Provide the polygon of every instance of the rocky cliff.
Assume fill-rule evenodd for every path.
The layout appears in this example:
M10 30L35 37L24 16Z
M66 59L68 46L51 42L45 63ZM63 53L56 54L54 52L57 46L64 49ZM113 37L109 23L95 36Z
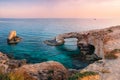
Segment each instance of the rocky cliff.
M53 42L47 41L46 40L46 44L50 45L54 44L55 45L61 45L65 43L65 40L63 39L70 38L76 38L78 39L77 43L79 47L79 44L89 44L94 46L95 48L95 54L97 54L99 56L104 58L104 55L111 52L112 50L116 49L120 49L120 26L114 26L107 28L103 29L93 30L81 32L73 32L61 34L55 37L54 41Z

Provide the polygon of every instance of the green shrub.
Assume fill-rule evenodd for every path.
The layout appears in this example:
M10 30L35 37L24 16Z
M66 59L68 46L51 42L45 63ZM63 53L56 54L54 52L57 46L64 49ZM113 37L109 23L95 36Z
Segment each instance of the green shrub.
M50 70L49 69L48 74L51 74L52 73L53 75L54 71L55 70Z
M69 80L78 80L78 78L82 78L88 76L97 75L98 73L90 71L87 71L83 73L77 73L68 79Z
M111 29L108 30L110 33L113 32Z
M105 59L117 59L119 57L115 55L115 54L120 52L120 49L115 49L110 52L106 54L105 55Z
M9 76L7 75L9 74L6 74L0 73L0 80L10 80Z
M119 57L117 56L116 55L112 53L109 53L105 55L105 59L117 59Z
M48 76L48 79L46 80L52 80L53 79L52 76Z
M111 53L115 53L120 52L120 49L115 49L111 51Z

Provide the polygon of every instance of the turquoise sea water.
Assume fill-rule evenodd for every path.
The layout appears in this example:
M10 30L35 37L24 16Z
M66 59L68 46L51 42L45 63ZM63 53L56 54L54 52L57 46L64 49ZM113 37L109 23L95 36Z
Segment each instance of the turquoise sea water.
M9 19L5 18L7 19L0 19L0 51L5 53L7 54L14 55L12 56L16 59L28 59L26 60L30 63L38 63L40 62L52 60L60 62L68 68L80 68L84 67L88 64L76 59L75 55L79 55L80 54L80 50L77 48L76 43L76 39L66 39L66 43L64 45L60 46L49 46L43 43L44 40L48 40L54 38L56 35L68 32L77 32L89 30L94 29L103 28L108 27L114 25L119 25L120 20L103 19L99 19L95 20L91 19ZM8 35L11 30L16 30L18 35L19 36L23 38L21 42L16 45L8 45L6 41Z

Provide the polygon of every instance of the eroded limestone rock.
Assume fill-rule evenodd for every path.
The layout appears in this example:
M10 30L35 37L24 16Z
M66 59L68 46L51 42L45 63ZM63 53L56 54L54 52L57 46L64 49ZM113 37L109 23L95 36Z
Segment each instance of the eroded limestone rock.
M10 32L8 38L10 40L17 36L16 30L15 32L14 30Z
M8 72L16 68L21 67L21 66L26 64L26 60L17 60L8 58L8 56L7 55L2 53L1 51L0 53L0 70L1 68L3 72Z
M65 43L64 39L69 38L77 38L78 40L77 42L78 44L82 42L93 45L95 48L95 54L96 54L100 57L104 58L104 55L109 52L115 49L120 49L120 26L114 26L107 28L103 29L93 30L82 32L76 33L78 32L73 32L61 34L57 36L56 35L56 40L55 44L61 43L59 45L63 44Z
M9 59L5 53L4 55L1 51L0 53L0 64L4 64L9 61Z
M21 38L17 36L17 35L16 31L11 31L9 34L8 38L7 39L7 43L10 44L15 44L21 41Z
M47 61L49 62L45 62L36 64L25 65L15 70L14 73L18 73L19 71L19 74L23 74L23 73L27 75L24 75L25 79L28 75L29 76L34 80L67 80L68 76L68 72L66 68L61 64L57 62L53 61Z

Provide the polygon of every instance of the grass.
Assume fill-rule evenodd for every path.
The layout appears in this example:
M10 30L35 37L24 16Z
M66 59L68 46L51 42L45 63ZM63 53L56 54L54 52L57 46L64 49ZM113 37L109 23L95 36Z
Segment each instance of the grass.
M17 70L19 71L12 72L9 74L10 80L37 80L34 78L25 71L23 70Z
M10 80L10 79L8 75L8 74L3 71L4 68L2 67L0 67L0 80Z
M115 49L110 52L106 54L105 55L105 59L117 59L118 57L118 56L114 54L119 53L120 53L120 49Z
M19 74L9 73L10 74L6 73L0 73L0 80L25 80L23 76Z
M69 80L78 80L80 78L86 77L87 76L98 75L98 73L90 71L88 71L81 73L77 73L68 79Z
M24 78L23 74L15 73L11 72L9 75L10 80L24 80Z
M14 72L6 73L2 71L2 68L0 68L0 80L35 80L29 77L25 74L21 72Z

